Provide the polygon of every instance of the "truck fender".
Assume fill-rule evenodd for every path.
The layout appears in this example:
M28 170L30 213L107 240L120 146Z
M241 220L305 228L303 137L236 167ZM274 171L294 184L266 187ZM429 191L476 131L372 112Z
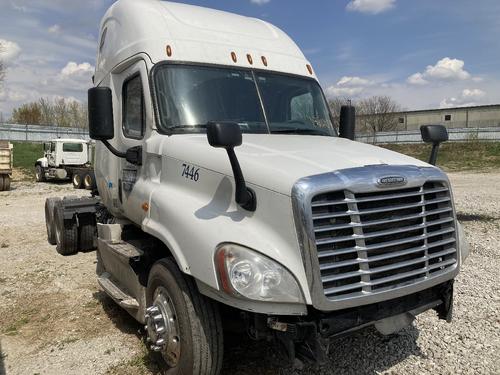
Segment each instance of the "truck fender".
M180 247L172 236L166 235L164 229L159 226L157 222L149 218L145 218L142 224L142 229L147 233L151 235L161 241L167 248L170 252L174 258L177 265L181 271L187 274L191 274L191 272L186 259L180 250L179 251Z
M48 166L48 161L46 157L41 158L37 159L36 164L35 162L35 166L39 165L43 168L47 168Z

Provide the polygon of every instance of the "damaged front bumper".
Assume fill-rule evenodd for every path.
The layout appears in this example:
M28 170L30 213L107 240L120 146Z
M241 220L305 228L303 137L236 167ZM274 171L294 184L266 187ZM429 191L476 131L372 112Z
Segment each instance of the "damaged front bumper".
M323 312L312 309L306 317L297 318L285 317L267 317L267 329L273 331L274 337L283 343L289 358L292 362L296 356L303 357L318 362L323 362L327 357L329 345L332 339L343 336L367 326L373 325L383 334L391 334L398 331L411 323L417 315L430 309L434 309L437 313L439 318L450 322L452 318L453 292L453 279L446 282L416 293L390 300L363 306L330 312Z

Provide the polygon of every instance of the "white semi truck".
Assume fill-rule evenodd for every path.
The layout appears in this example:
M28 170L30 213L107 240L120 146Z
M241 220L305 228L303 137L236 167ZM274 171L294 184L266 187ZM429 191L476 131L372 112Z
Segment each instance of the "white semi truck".
M343 107L338 135L334 128L331 113L310 62L284 32L267 22L206 8L155 0L119 0L110 7L101 23L94 87L88 91L90 136L97 141L95 169L98 194L96 198L46 200L48 238L62 255L97 247L97 278L104 291L143 325L151 349L160 353L167 374L217 374L222 366L223 330L235 326L255 340L277 340L292 361L295 357L324 361L331 339L372 324L387 335L411 323L417 314L433 308L441 319L452 320L453 282L467 253L464 235L456 218L450 182L439 167L377 147L352 141L354 130L354 108ZM446 130L439 126L423 127L424 140L434 143L434 161L439 143L447 138Z
M35 162L35 176L37 182L42 182L48 180L63 180L70 179L74 187L78 189L83 187L90 190L95 188L95 178L92 166L92 161L93 147L92 142L80 139L67 139L57 138L43 144L44 148L44 156Z

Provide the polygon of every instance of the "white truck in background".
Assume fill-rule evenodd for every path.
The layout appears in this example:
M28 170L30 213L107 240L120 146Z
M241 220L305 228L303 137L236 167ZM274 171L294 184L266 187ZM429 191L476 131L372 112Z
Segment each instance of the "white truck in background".
M35 166L35 170L36 182L42 182L48 180L65 180L70 179L76 189L83 188L91 190L95 188L95 177L92 165L93 145L91 141L76 139L65 139L59 138L44 143L44 156L36 161Z
M13 145L7 141L0 140L0 191L9 191L11 184L11 179L13 163Z
M332 116L313 69L298 47L283 31L264 21L195 6L156 0L117 0L106 13L101 23L94 87L88 91L90 138L97 140L95 168L98 198L49 198L46 202L47 236L64 256L97 247L97 280L105 292L143 325L151 350L158 352L166 374L218 374L222 366L223 330L232 327L256 340L276 340L290 359L325 360L331 340L371 324L387 335L411 323L417 314L430 309L436 310L440 319L452 320L453 282L467 253L466 239L456 218L450 181L439 168L413 158L370 145L354 142L354 108L342 107L339 132L334 128ZM433 143L433 162L439 143L448 138L442 126L427 126L422 129L423 139Z

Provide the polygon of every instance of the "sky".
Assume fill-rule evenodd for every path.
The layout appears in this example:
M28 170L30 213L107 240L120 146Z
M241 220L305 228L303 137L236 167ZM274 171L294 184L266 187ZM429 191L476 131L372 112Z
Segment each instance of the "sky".
M311 62L327 96L331 98L338 96L358 99L375 95L388 95L407 110L500 103L500 0L231 0L186 0L181 2L214 8L263 19L276 25L291 36ZM42 97L85 101L95 64L96 45L100 20L114 0L0 0L0 43L4 45L0 58L7 67L7 76L0 90L0 114L5 118L9 117L13 109L25 102L34 101Z

